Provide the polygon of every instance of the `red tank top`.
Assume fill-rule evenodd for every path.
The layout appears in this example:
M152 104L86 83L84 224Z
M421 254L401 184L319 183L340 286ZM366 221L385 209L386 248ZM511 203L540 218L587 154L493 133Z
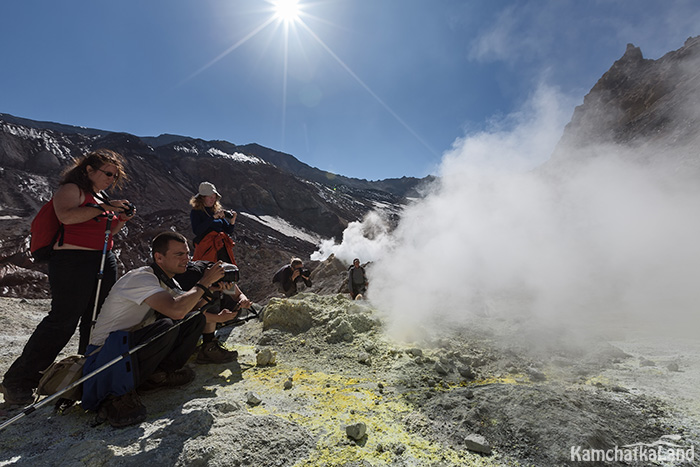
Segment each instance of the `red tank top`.
M78 224L64 224L64 244L68 244L96 250L103 250L105 239L105 233L107 220L105 216L100 216ZM79 206L84 206L88 204L98 204L91 193L85 193L85 201ZM106 251L112 250L113 242L112 234L110 233ZM112 222L112 227L119 221L115 218Z

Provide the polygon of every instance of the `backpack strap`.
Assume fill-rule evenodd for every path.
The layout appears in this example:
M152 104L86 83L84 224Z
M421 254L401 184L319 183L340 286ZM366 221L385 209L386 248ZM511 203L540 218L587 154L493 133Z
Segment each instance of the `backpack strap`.
M59 226L57 234L58 246L63 246L64 242L64 224L59 222Z

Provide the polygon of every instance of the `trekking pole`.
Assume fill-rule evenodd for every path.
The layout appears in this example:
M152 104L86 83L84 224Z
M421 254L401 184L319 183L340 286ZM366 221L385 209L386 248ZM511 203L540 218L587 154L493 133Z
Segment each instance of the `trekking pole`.
M157 335L153 336L142 343L129 350L77 380L68 386L38 402L32 404L28 406L12 418L0 425L0 431L11 424L56 399L61 395L74 388L118 362L122 360L176 328L196 316L203 312L200 310L196 310L178 322L168 329Z
M95 300L92 317L90 332L92 332L96 323L97 312L99 303L99 296L104 273L104 267L106 259L107 248L111 231L111 225L112 221L115 216L112 213L106 212L104 214L107 218L105 233L105 237L100 266L97 277L98 279Z

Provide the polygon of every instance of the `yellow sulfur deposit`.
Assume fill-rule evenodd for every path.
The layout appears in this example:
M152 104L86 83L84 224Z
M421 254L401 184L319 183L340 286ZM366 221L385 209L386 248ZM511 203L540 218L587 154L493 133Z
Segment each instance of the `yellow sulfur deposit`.
M307 429L316 439L316 447L309 458L297 461L294 467L329 466L342 465L349 462L363 460L373 465L385 465L400 455L407 465L429 465L441 462L447 465L470 465L481 466L498 465L495 458L487 458L465 451L452 450L432 442L419 434L408 432L402 420L415 410L401 395L384 392L376 381L297 369L276 368L258 369L245 372L247 387L251 387L267 401L264 405L247 408L251 414L270 414L288 419ZM357 443L346 436L345 426L361 422L366 423L368 435ZM289 404L284 403L284 398L293 397L294 392L303 396L297 398L293 410L289 410ZM293 382L293 391L285 391L282 384L291 377Z

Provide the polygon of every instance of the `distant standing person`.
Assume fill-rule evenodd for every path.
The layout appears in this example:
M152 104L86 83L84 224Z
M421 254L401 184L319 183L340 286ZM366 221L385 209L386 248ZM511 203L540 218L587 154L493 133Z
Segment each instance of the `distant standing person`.
M284 266L277 271L273 277L272 283L277 285L278 290L288 298L297 294L297 283L301 281L308 287L312 287L312 283L309 277L309 270L304 268L302 260L299 258L292 258L290 264Z
M54 246L49 262L49 281L52 298L49 314L42 320L26 344L21 355L5 374L1 388L6 404L26 405L33 402L35 389L41 377L41 372L49 366L68 342L80 322L80 335L78 352L83 355L88 344L98 280L107 227L107 215L118 216L111 222L99 299L100 306L117 279L117 260L112 251L113 242L112 235L118 232L133 215L133 206L126 200L110 200L103 191L111 187L120 187L125 180L124 161L121 155L108 149L99 149L84 156L65 173L53 198L53 204L57 218L63 225L63 233Z
M210 261L214 262L219 260L235 264L235 259L233 251L234 242L230 236L233 234L237 215L236 211L227 211L223 209L220 203L221 196L212 183L206 181L199 184L198 193L190 199L190 204L192 208L190 215L191 225L195 237L193 241L195 248L193 259Z
M358 295L365 295L368 286L368 282L365 270L360 264L360 260L356 257L348 270L348 286L352 299L356 299Z

